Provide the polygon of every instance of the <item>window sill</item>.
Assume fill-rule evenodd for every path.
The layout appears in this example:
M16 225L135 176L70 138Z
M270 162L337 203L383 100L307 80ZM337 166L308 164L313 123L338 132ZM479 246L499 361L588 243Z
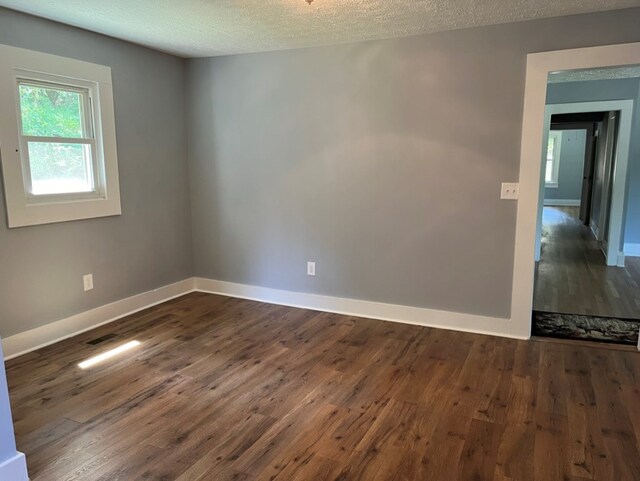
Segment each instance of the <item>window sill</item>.
M49 203L37 204L17 203L13 205L11 215L8 220L8 224L10 228L21 227L79 220L103 217L121 215L121 209L119 199L107 198L98 198L94 199L86 199L73 201L69 201L62 203Z
M545 186L545 188L549 188L553 189L558 188L558 184L556 183L546 183Z

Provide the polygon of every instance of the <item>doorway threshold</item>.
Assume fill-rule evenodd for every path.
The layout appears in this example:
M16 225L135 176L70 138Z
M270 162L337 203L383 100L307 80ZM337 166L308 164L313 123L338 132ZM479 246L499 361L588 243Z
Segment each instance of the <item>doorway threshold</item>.
M640 319L630 319L624 318L561 313L538 311L533 311L532 334L534 336L608 343L637 346L640 327Z

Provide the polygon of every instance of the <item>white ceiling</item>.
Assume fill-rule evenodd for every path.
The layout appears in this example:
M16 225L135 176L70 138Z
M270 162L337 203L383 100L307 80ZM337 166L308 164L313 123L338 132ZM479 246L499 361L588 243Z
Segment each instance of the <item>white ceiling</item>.
M423 33L573 14L640 6L640 0L314 0L311 6L303 0L0 0L0 5L144 45L186 57L211 56L343 43L361 40L407 36Z
M579 81L636 78L640 77L640 65L630 65L617 67L581 70L554 72L549 75L549 83L559 83Z

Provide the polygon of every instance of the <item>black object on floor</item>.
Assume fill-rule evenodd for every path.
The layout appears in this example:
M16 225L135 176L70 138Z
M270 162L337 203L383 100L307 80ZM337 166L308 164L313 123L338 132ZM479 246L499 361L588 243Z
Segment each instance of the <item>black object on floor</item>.
M640 319L630 319L584 315L567 314L538 311L533 311L532 335L537 336L615 343L629 345L637 345L640 327Z

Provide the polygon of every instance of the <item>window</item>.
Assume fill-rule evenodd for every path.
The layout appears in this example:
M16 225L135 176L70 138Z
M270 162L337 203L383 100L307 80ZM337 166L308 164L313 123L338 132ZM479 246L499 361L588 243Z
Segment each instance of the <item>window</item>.
M95 144L89 89L74 86L40 82L26 79L18 79L18 86L20 107L22 164L25 171L25 189L29 195L35 197L60 194L99 193L100 188L94 174L97 170L94 160L96 160Z
M560 159L561 137L561 131L550 131L548 140L546 160L545 179L545 186L548 188L558 188L558 179Z
M0 146L7 204L9 227L15 227L121 214L115 142L115 132L110 69L106 67L21 49L0 45L0 107L3 114L0 120Z

